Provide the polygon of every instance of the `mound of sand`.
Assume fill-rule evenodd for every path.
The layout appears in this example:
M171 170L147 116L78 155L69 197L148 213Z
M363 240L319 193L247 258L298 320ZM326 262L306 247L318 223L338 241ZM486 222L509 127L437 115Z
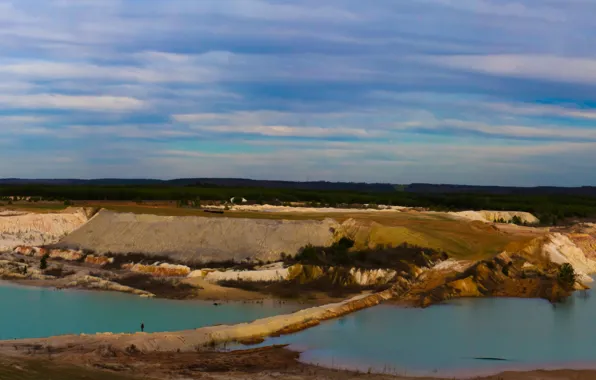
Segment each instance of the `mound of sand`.
M13 212L5 212L0 215L0 251L8 251L19 245L26 245L31 246L55 243L61 238L78 228L88 220L84 210L72 209L68 212L60 213L48 213L44 214Z
M332 244L340 224L330 219L320 221L298 220L276 220L254 219L192 217L170 217L150 215L121 214L103 210L98 213L86 224L59 242L58 246L66 248L89 249L101 254L109 252L113 255L131 253L140 253L149 256L166 256L176 261L188 263L233 260L239 261L249 258L256 260L271 261L280 260L281 253L296 254L300 248L308 244L323 246Z
M582 249L577 246L569 237L560 233L553 233L548 236L543 248L543 254L553 262L559 264L568 263L573 266L578 276L578 281L584 284L589 283L593 281L590 275L596 273L596 261L588 258Z
M452 212L447 213L454 216L476 221L489 222L494 222L502 219L506 222L510 222L514 217L518 217L524 222L528 224L534 224L539 223L539 219L530 213L526 212L514 211L492 211L483 210L479 211L474 211Z
M290 212L291 213L323 213L327 214L338 213L360 213L383 212L398 212L410 209L410 208L401 206L379 205L374 208L364 208L360 209L356 208L321 207L309 207L303 206L297 207L268 205L232 205L229 210L236 211L255 212L278 213ZM212 206L209 208L218 209L223 209L230 206Z

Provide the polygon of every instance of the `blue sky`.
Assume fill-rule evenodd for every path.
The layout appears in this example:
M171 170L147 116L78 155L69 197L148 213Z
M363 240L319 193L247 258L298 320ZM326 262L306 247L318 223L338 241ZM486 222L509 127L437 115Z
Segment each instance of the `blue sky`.
M73 178L121 177L125 178L244 177L260 179L454 183L490 185L596 185L596 21L596 1L588 0L324 0L0 0L0 177Z

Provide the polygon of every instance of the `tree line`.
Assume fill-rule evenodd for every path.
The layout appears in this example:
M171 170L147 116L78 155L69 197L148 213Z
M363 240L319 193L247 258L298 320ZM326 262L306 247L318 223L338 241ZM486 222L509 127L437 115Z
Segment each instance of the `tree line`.
M101 201L176 201L184 205L197 200L206 201L227 201L234 197L245 198L253 203L286 204L292 202L305 202L315 206L344 207L360 207L365 204L374 207L378 204L425 208L438 211L485 210L508 211L514 210L531 212L548 225L558 224L569 218L596 217L596 197L568 195L517 195L473 194L435 194L397 191L390 193L347 191L320 191L293 189L277 189L253 187L182 187L151 185L105 186L53 185L2 185L0 189L0 198L5 199L16 196L23 197L33 197L37 200L76 201L84 200Z

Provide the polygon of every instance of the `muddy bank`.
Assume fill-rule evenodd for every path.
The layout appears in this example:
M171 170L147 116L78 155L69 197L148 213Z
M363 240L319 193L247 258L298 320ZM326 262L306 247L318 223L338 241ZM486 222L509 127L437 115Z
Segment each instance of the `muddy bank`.
M347 380L358 379L381 380L432 380L428 378L411 377L395 374L372 374L325 368L303 364L298 361L299 354L280 346L231 352L165 353L114 352L107 349L99 353L90 354L66 352L19 354L21 356L0 356L0 378L8 380L35 380L45 378L54 378L62 380L88 379L93 380L175 379L240 380L268 380L279 379L302 380ZM548 371L538 370L526 372L507 372L488 377L476 378L478 380L590 380L596 378L596 370L566 370Z

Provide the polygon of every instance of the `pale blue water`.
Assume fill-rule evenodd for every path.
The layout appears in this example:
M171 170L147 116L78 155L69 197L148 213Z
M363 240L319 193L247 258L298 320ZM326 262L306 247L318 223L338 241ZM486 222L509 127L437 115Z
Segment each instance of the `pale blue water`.
M523 299L464 299L426 309L416 309L382 305L334 320L297 334L267 340L263 345L290 343L291 347L302 352L302 361L336 367L413 375L452 376L488 374L510 369L556 368L596 368L596 293L575 293L568 302L555 306L543 300ZM124 332L138 331L141 321L145 323L147 332L170 331L196 328L209 325L245 322L268 316L293 312L303 305L269 303L264 305L256 304L231 303L215 306L210 302L176 301L143 298L126 294L22 287L0 283L0 339L40 337L73 333ZM474 358L501 358L505 361L478 360Z
M534 299L466 299L425 309L403 308L385 305L364 310L293 335L270 339L264 345L290 343L292 348L303 352L302 361L328 366L402 374L425 376L467 376L496 373L508 369L559 368L594 368L596 361L596 295L587 298L588 294L577 294L564 304L554 307L546 301ZM478 356L506 359L506 361L477 360Z
M0 340L41 337L77 333L118 332L133 332L139 330L142 321L145 325L145 331L151 332L190 329L211 325L240 323L274 315L289 313L299 309L302 305L290 304L280 304L273 302L263 304L225 303L215 307L212 302L188 301L177 301L157 299L148 299L121 293L66 290L17 286L0 282Z

